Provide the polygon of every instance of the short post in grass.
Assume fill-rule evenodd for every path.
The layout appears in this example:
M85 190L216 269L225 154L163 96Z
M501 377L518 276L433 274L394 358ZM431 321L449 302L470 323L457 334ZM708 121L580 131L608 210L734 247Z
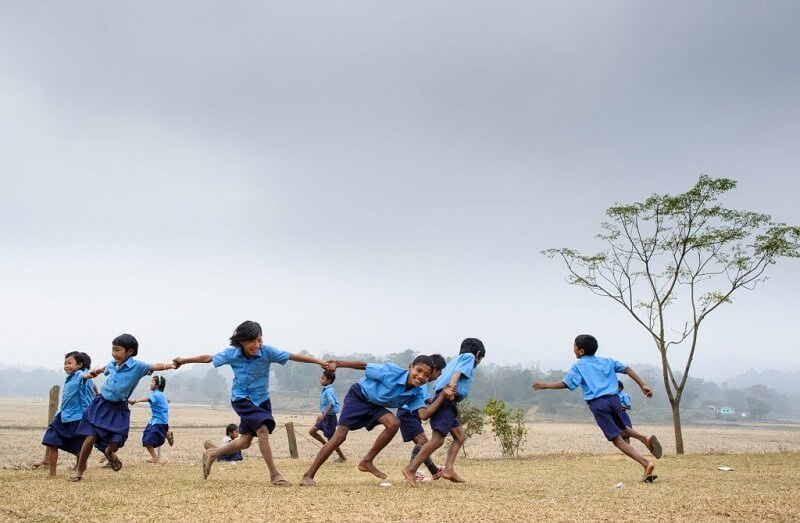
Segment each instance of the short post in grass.
M58 385L54 385L50 390L49 395L48 418L46 424L48 426L53 419L55 415L59 405L59 394L60 388Z
M288 422L285 424L287 432L290 456L293 459L298 459L299 457L297 446L296 437L294 429L293 422Z

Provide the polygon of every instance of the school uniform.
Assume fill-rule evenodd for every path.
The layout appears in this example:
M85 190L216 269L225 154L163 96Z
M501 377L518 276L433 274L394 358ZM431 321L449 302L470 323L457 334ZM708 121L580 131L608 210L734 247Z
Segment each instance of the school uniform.
M340 411L340 405L337 398L332 384L328 384L323 387L321 392L319 405L320 413L327 411L328 407L332 405L333 407L328 415L321 421L315 422L315 427L323 432L326 439L330 439L335 432L337 421L337 415Z
M424 432L424 429L417 410L411 410L405 405L397 409L396 414L400 422L400 430L403 442L413 441L416 436ZM424 399L426 405L430 403L428 388L427 384L422 387Z
M468 395L471 389L476 360L475 355L471 353L463 353L451 360L445 367L434 385L435 394L434 401L443 390L450 382L455 372L460 372L460 376L457 382L455 398L451 400L445 397L439 407L430 419L430 428L446 436L454 428L459 426L457 403L465 399Z
M425 405L422 387L407 387L409 371L391 363L379 364L368 363L366 367L365 376L351 386L344 400L338 424L353 430L364 428L371 430L378 424L381 417L390 412L387 408L396 408L407 404L409 410L415 410Z
M621 390L618 394L620 402L622 408L620 412L621 417L624 425L628 428L632 428L632 422L627 412L627 410L632 406L631 398L628 394Z
M107 378L101 389L100 394L96 396L87 409L78 428L78 433L87 436L95 436L102 444L102 449L113 443L119 448L123 447L127 439L130 426L130 412L127 401L140 380L151 372L151 365L131 357L119 366L113 358L106 367L105 374Z
M627 366L614 359L599 357L592 355L585 355L574 363L562 381L569 390L575 390L578 386L582 387L583 397L594 417L596 422L603 432L606 438L610 441L614 440L626 427L621 415L622 411L618 389L618 381L616 374L625 372Z
M231 453L219 455L217 458L217 461L225 461L230 462L235 461L239 461L243 460L241 449ZM231 437L226 435L221 441L221 446L224 446L232 441L233 441Z
M142 446L160 447L164 444L169 427L168 423L169 417L169 409L168 402L162 391L157 389L152 391L148 398L148 402L151 409L151 418L142 435Z
M43 437L42 444L46 446L54 446L61 450L75 454L79 453L85 437L76 432L87 406L84 397L84 381L92 380L84 380L82 376L85 371L81 370L76 370L66 377L63 388L60 409L48 427Z
M271 363L276 363L284 365L288 362L291 354L267 345L262 345L253 357L247 358L241 348L231 346L213 356L212 361L215 368L224 365L230 365L234 374L231 392L231 406L240 417L239 434L256 434L257 429L264 424L271 434L275 427L275 421L272 415L271 404L269 397L269 376Z

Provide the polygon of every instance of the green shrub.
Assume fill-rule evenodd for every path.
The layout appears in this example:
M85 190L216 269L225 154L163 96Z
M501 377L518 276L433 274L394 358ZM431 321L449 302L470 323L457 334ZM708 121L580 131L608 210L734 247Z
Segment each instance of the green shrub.
M500 442L502 454L508 457L513 457L518 456L520 450L525 444L527 433L527 429L523 422L523 413L522 409L507 408L504 401L500 400L490 399L483 411L489 416L496 439Z

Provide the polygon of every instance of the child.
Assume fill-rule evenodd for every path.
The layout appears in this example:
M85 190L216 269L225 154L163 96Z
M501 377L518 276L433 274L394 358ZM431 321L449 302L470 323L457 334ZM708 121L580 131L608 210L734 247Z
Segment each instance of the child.
M324 445L333 435L336 429L337 423L337 415L340 411L340 406L333 387L333 383L336 377L335 372L324 370L320 378L320 385L322 385L319 408L321 414L317 417L315 425L309 429L309 435ZM338 455L336 463L344 463L346 458L339 446L334 449ZM318 434L319 429L323 432L324 437Z
M432 433L431 440L424 444L415 458L401 470L408 485L416 486L416 472L420 465L436 450L442 446L448 433L452 436L453 440L447 452L445 465L439 476L457 483L466 482L454 471L454 463L460 449L464 445L465 437L457 418L457 403L466 398L471 388L474 369L484 358L486 352L482 341L476 338L467 338L462 341L459 356L448 363L434 385L436 395L434 402L441 399L442 394L446 395L441 405L432 416L430 422Z
M59 450L63 450L78 456L85 437L76 433L82 417L91 400L87 393L87 388L94 389L93 381L86 370L91 366L91 359L87 354L76 351L71 351L64 356L64 370L67 375L64 383L60 408L43 436L42 444L46 446L44 459L34 466L49 465L49 477L55 477Z
M226 426L226 436L221 439L221 446L225 446L235 440L239 437L239 433L237 425L233 423ZM228 454L222 454L217 457L217 461L223 461L234 462L244 460L240 449Z
M646 397L652 397L652 391L632 369L613 359L594 356L598 347L598 342L593 336L584 334L576 337L573 348L575 356L578 360L571 368L561 382L550 383L534 382L533 390L560 389L566 388L573 390L579 386L583 388L583 398L587 403L598 425L606 437L610 441L623 453L639 463L644 468L643 481L651 483L658 477L653 474L655 465L638 453L624 438L641 436L641 440L658 460L662 454L661 446L654 434L646 438L626 427L621 415L622 411L620 399L617 394L618 384L616 373L625 373L638 384Z
M142 435L142 444L147 450L151 457L150 463L158 463L159 459L155 449L163 445L166 440L171 447L174 443L173 434L169 429L169 408L168 401L163 393L166 381L164 377L155 375L151 379L150 386L151 394L147 397L135 400L127 400L130 405L138 403L148 402L151 409L151 418Z
M632 404L630 396L624 392L624 384L618 380L618 386L617 395L619 396L621 407L620 415L624 425L628 429L632 429L632 422L626 411L631 409ZM629 436L622 438L627 442L631 441Z
M413 461L424 444L428 442L421 421L428 419L438 409L445 395L440 395L436 402L431 402L428 396L428 386L423 388L426 397L425 401L428 406L412 412L405 406L398 408L396 414L400 423L400 430L403 442L413 441L415 445L412 451L409 462ZM447 365L444 359L439 353L430 355L433 365L430 381L434 381L441 375L443 368ZM439 480L444 467L437 466L429 456L424 462L434 480ZM426 477L420 472L416 472L415 477L416 481L422 481Z
M130 425L130 412L127 401L141 378L154 371L161 371L175 368L172 363L149 364L134 359L138 354L138 342L135 337L129 334L123 334L112 340L112 359L106 366L92 370L88 373L91 378L103 373L108 377L102 386L100 394L96 396L86 411L77 430L78 434L86 436L81 449L76 468L71 476L69 481L80 481L86 470L88 458L95 443L99 441L110 466L115 471L121 470L122 463L116 454L117 450L123 447L127 439Z
M269 435L274 430L275 426L269 394L269 373L271 363L285 364L290 360L300 362L317 364L324 368L326 362L313 357L287 352L262 344L262 328L257 322L245 321L237 327L230 339L231 346L214 355L202 355L189 358L177 358L173 360L176 368L188 363L212 363L215 367L231 365L234 375L231 394L231 404L234 410L240 417L240 437L221 447L206 449L202 457L204 480L210 474L212 463L221 455L248 448L255 437L257 436L259 448L269 470L271 484L278 486L286 486L290 484L276 468L269 443Z
M349 431L364 428L371 430L379 424L385 426L372 447L358 464L358 469L363 472L369 472L383 480L387 476L373 465L373 460L395 435L399 427L399 420L386 407L395 408L407 404L412 411L425 406L423 387L429 380L434 365L429 356L420 355L405 369L391 363L377 364L358 361L343 361L333 360L328 362L327 370L334 371L339 367L365 370L365 376L351 386L345 398L340 418L334 434L320 450L300 482L300 486L315 486L314 476L333 451L345 441Z

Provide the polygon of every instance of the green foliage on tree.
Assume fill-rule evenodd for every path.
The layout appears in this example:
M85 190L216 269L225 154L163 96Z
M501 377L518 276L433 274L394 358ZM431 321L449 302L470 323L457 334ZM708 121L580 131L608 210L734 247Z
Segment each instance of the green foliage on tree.
M500 442L502 454L508 457L513 457L518 456L520 450L524 445L526 441L527 429L523 422L523 411L519 409L508 408L503 400L490 399L484 409L484 413L489 416L496 439Z
M458 407L458 420L462 429L465 438L465 442L462 446L463 457L467 457L466 446L466 441L474 435L482 434L484 427L484 414L483 410L470 404L468 400L463 400Z
M766 269L781 257L800 257L800 227L773 222L769 215L725 208L718 203L719 197L735 188L736 182L729 179L716 179L703 175L689 191L674 196L654 194L643 202L613 206L606 211L610 221L602 224L603 232L596 237L608 245L604 251L591 255L584 255L571 248L560 248L543 251L546 256L561 258L568 269L568 283L583 287L600 296L609 298L625 309L640 326L644 328L660 353L663 383L670 403L678 453L684 450L680 418L680 404L698 342L699 329L704 320L721 305L732 301L732 294L739 289L751 290L766 279ZM671 350L680 345L680 352Z

